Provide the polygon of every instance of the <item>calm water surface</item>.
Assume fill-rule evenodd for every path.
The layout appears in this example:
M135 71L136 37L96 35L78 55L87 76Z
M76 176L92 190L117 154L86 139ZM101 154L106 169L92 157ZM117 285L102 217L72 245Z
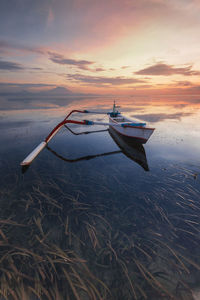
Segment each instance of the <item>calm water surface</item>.
M1 172L1 219L0 228L1 242L0 246L1 258L0 262L2 299L21 299L23 294L25 299L169 299L173 296L179 299L194 299L198 293L200 269L199 241L200 237L200 204L199 200L200 178L200 126L199 122L200 112L197 108L155 105L149 106L133 105L131 101L123 106L124 114L145 121L156 130L146 145L137 145L120 139L105 126L84 126L70 125L69 129L63 128L25 172L21 171L20 163L30 151L46 137L51 129L69 112L72 106L60 110L3 112L0 119L1 135L0 160ZM76 115L76 119L108 120L102 115L90 116ZM95 109L94 101L73 104L83 109ZM97 107L106 111L113 103L109 102ZM96 132L84 134L89 131Z

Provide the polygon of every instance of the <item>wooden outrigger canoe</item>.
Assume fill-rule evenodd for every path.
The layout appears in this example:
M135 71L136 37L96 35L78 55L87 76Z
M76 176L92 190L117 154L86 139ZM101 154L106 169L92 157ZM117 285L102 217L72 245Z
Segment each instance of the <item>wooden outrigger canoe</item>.
M50 141L58 132L64 125L68 124L91 125L101 125L105 126L107 125L113 128L117 132L122 135L127 136L142 143L146 143L149 138L152 134L155 128L146 127L146 123L140 123L132 121L125 117L119 112L115 109L117 108L114 101L113 111L108 113L102 112L97 112L85 110L81 111L82 110L73 110L67 115L65 119L56 126L45 139L45 140L40 143L21 163L22 166L29 166L32 162L47 145ZM68 119L74 113L86 113L101 114L105 114L109 115L109 122L98 122L87 120L79 121Z

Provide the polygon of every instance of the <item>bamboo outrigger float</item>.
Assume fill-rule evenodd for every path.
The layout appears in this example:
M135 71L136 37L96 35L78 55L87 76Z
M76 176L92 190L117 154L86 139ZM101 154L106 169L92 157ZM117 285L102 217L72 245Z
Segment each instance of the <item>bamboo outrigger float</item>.
M106 113L104 112L99 112L84 110L73 110L67 115L63 121L59 123L41 143L21 162L21 166L29 166L32 162L47 145L50 141L58 132L64 125L68 124L91 125L98 125L109 126L115 130L118 133L122 135L133 139L141 143L145 144L152 134L155 128L151 128L147 127L145 123L140 123L131 120L123 116L117 109L114 101L113 110L114 111ZM74 120L68 119L73 113L82 113L87 114L85 113L100 114L105 114L109 115L109 122L98 122L87 120L78 121Z

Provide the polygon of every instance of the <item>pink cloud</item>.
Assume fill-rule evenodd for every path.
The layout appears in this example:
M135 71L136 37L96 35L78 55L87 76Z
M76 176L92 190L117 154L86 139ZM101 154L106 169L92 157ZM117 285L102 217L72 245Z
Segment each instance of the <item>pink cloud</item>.
M49 59L53 62L62 65L68 65L76 67L83 70L88 70L90 65L94 64L94 62L85 60L77 60L69 58L64 57L64 56L57 53L49 52L50 57Z
M182 67L176 67L172 65L168 65L164 63L158 63L151 66L140 70L136 72L135 73L135 74L139 75L143 75L162 76L167 76L179 74L185 76L189 76L200 75L200 72L198 71L192 70L192 66Z

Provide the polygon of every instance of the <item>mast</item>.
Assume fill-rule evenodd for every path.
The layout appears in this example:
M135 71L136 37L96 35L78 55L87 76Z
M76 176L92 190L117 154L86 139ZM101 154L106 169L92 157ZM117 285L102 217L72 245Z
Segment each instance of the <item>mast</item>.
M115 101L114 99L113 110L113 114L117 113L116 112L116 108Z
M113 107L112 116L115 117L119 114L120 114L118 110L116 109L120 107L118 105L117 107L114 99Z

